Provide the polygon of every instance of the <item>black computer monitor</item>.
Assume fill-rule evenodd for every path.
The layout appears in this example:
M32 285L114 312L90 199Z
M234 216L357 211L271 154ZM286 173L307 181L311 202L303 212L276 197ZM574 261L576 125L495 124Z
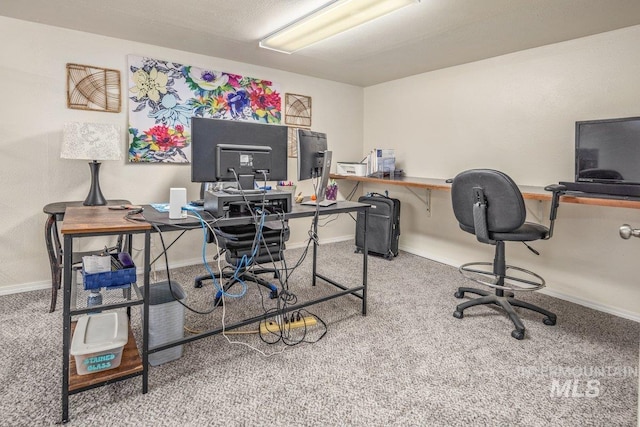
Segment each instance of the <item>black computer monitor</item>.
M271 147L265 146L230 144L218 144L216 148L216 181L235 181L239 184L239 188L245 190L254 188L254 180L261 178L267 180L271 170L272 161L272 151Z
M575 181L596 182L610 184L633 185L640 185L640 170L638 166L640 162L640 117L623 118L583 121L576 122L575 133Z
M298 168L297 178L300 181L312 179L318 180L315 184L315 189L316 201L303 202L303 204L315 204L325 206L335 203L335 201L325 200L326 189L328 184L332 157L332 152L327 149L327 137L325 133L317 132L304 129L297 129L297 138Z
M298 181L307 180L321 176L323 165L323 153L328 150L327 143L327 134L304 129L297 129L297 144L298 162L297 175Z
M192 151L191 174L192 182L209 182L228 181L237 182L238 178L243 175L243 184L241 188L245 187L246 178L251 177L251 188L253 188L253 179L273 181L288 180L287 159L287 146L288 142L287 126L208 118L193 117L191 121L191 147Z

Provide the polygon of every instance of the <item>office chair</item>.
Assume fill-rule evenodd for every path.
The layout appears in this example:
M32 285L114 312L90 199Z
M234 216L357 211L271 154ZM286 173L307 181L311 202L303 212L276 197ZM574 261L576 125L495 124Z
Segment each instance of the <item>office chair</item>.
M562 185L551 185L544 188L553 193L550 214L550 227L526 221L526 210L522 194L513 180L502 172L488 169L475 169L462 172L453 179L451 193L454 213L461 229L476 236L477 240L482 243L495 245L495 254L493 263L485 262L475 262L462 265L459 270L463 276L475 282L495 289L495 293L486 290L464 287L460 287L455 294L455 298L463 298L466 292L481 296L459 304L454 313L454 317L461 319L466 309L477 305L494 304L504 309L515 326L511 334L515 339L522 340L525 334L525 327L513 307L522 307L545 315L543 322L547 325L556 325L556 315L542 308L514 298L514 291L534 291L545 287L545 282L542 277L528 270L505 264L505 242L522 242L534 253L539 254L525 242L549 239L552 235L560 196L565 189ZM515 275L509 274L510 269L520 273Z
M207 234L207 243L214 243L216 239L220 250L224 252L226 261L233 269L224 269L222 273L215 273L215 279L226 279L226 283L222 285L225 292L240 280L245 281L250 281L269 289L271 299L278 298L278 289L276 285L258 276L270 272L276 279L280 279L280 271L275 268L258 268L257 265L273 264L284 259L285 242L288 240L290 233L287 221L264 222L262 229L260 241L256 242L256 224L220 227L214 227L215 238L210 229ZM213 280L212 274L196 277L194 285L197 289L203 286L203 280ZM221 301L222 294L219 290L215 297L214 304L218 305ZM255 254L250 265L244 265L244 260L251 257L255 250ZM256 251L255 244L260 244Z

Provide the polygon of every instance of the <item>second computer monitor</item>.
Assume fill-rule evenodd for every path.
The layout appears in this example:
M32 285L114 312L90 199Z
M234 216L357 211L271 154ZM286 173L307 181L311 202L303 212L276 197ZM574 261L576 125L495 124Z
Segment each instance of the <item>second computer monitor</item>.
M297 129L297 146L298 162L297 177L299 181L320 177L322 173L324 163L323 162L324 152L327 151L327 135L324 133L312 131L304 129Z
M332 152L327 150L327 137L325 133L318 132L302 129L297 129L298 179L300 181L311 179L318 179L316 187L316 200L308 203L313 204L327 205L335 202L331 201L325 201L325 194L329 179L331 163Z

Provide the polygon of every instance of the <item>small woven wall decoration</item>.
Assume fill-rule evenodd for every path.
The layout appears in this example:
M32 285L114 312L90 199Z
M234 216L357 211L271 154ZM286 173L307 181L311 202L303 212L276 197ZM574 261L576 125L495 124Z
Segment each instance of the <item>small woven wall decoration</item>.
M311 127L311 97L307 96L287 93L285 96L285 104L286 112L285 123L291 125L303 127Z
M298 158L297 151L297 129L299 128L289 126L288 129L288 157L294 158Z
M121 111L121 100L120 71L116 70L78 64L69 64L67 66L67 107L73 109L91 110L98 111L113 112L117 113Z

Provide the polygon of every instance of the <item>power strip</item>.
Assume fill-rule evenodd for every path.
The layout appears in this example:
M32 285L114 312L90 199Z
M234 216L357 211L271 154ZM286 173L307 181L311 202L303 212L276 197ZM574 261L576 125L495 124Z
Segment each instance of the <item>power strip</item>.
M260 334L275 333L280 333L281 330L285 331L291 329L301 328L316 325L317 321L315 317L311 316L304 316L301 320L290 322L285 323L281 325L274 321L265 321L261 322L260 327Z

